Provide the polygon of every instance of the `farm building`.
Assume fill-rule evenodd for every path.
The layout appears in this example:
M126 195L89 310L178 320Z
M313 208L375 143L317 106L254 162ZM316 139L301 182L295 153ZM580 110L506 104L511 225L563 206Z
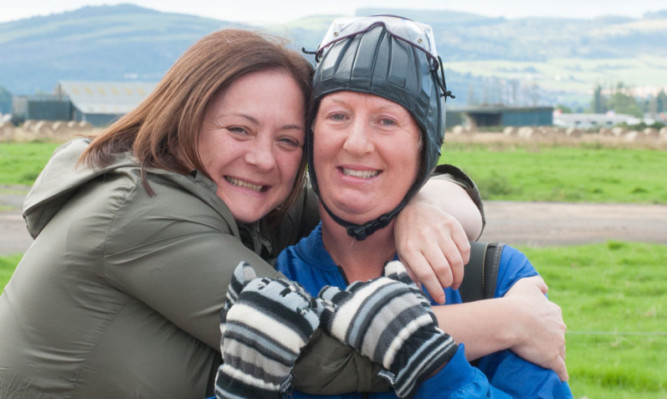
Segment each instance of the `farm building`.
M41 95L25 97L15 97L13 101L13 119L17 121L34 120L46 120L83 121L88 122L94 126L105 126L136 107L153 89L156 83L152 82L107 82L85 81L60 81L52 95Z
M474 127L493 126L549 126L553 124L553 107L549 106L533 107L514 107L496 106L492 107L484 106L472 106L474 107L448 108L447 113L446 126L450 127L458 125L466 125Z
M56 94L68 98L72 105L72 111L71 120L88 122L95 126L104 126L132 110L153 90L155 83L149 82L108 82L60 81L56 90Z
M554 116L554 124L563 127L590 128L611 127L623 123L630 124L640 124L641 120L631 115L609 113L603 114L592 114L572 113L568 114L556 113Z
M70 102L61 96L48 94L41 94L32 96L15 96L12 100L12 118L15 123L21 123L29 119L36 120L67 121L71 119L72 108Z

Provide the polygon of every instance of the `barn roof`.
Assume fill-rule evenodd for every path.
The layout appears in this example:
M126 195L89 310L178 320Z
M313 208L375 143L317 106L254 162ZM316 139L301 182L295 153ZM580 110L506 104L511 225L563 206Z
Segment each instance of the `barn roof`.
M67 95L74 106L83 113L90 114L125 114L129 112L133 109L152 91L156 84L155 82L113 82L91 81L60 81L56 90L60 95Z

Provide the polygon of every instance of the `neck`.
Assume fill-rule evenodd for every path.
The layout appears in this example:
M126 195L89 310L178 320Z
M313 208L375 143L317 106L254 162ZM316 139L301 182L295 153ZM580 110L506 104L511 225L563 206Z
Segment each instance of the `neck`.
M381 276L385 262L393 259L396 251L393 233L393 220L387 227L377 230L363 241L359 241L347 234L346 229L332 219L320 205L320 213L322 221L322 236L325 247L333 259L343 270L347 279L350 283L356 281L363 281Z

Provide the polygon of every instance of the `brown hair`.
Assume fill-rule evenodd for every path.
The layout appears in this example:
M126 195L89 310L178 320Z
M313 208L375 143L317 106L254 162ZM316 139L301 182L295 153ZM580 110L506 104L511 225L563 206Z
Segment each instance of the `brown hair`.
M113 154L129 151L140 161L144 186L152 194L145 177L147 168L159 168L183 174L189 173L192 167L205 174L197 149L201 128L207 108L217 93L226 89L237 79L249 73L268 70L285 71L296 81L303 93L306 111L310 108L313 67L301 54L285 47L286 41L275 36L237 29L225 29L209 34L198 41L185 52L168 71L149 96L132 111L122 117L94 139L81 158L89 165L105 166L112 162ZM277 211L281 213L297 198L305 180L305 159L304 155L293 190ZM179 160L176 153L185 160Z

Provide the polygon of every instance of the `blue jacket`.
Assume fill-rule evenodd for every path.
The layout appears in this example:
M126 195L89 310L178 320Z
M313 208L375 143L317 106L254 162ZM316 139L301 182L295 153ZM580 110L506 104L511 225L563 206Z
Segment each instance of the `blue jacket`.
M456 354L447 365L436 374L423 382L415 398L573 398L572 394L567 383L561 382L554 371L542 368L521 358L509 350L500 351L481 358L475 368L465 358L464 345L460 345ZM299 282L312 295L316 296L324 285L333 285L344 289L347 284L340 270L325 249L322 241L321 226L319 225L309 236L303 239L297 244L284 250L277 259L276 267L289 278ZM537 275L537 271L521 252L509 246L504 246L499 267L495 296L502 297L518 279ZM362 394L358 393L325 397L329 398L396 398L393 392ZM448 287L445 291L447 300L446 304L462 303L459 292ZM315 398L319 396L294 392L293 398Z

